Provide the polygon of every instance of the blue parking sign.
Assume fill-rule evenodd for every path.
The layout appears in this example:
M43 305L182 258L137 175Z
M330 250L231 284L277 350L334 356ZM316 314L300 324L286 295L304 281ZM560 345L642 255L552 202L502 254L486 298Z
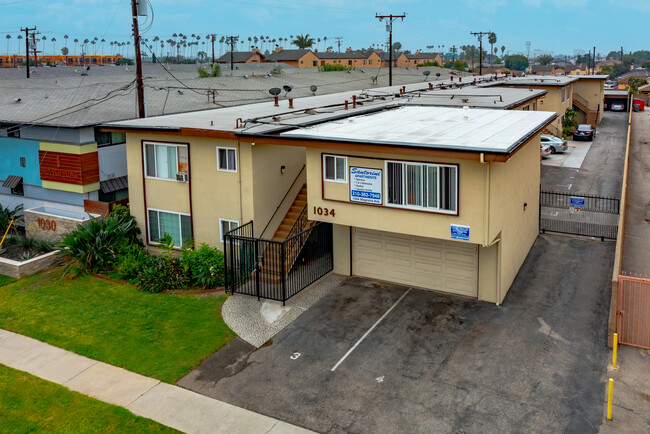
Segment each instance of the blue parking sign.
M571 196L570 199L570 207L576 209L584 209L585 205L585 198L583 197L577 197Z

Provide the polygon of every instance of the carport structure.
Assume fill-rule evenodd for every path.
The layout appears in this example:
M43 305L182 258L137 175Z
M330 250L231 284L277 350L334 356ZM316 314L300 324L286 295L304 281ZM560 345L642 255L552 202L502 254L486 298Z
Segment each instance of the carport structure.
M627 112L629 105L629 95L628 90L624 89L604 89L604 107L606 110L610 110L612 104L623 104Z

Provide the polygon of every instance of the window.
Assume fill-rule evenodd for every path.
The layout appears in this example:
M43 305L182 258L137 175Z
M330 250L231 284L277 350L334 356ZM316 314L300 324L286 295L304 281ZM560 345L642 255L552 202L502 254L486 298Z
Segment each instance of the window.
M565 98L566 94L565 96L566 91L565 87L562 87L561 94L561 101L564 102L565 100Z
M121 144L126 142L126 134L119 132L103 132L100 127L95 127L95 140L98 146L106 145Z
M313 61L313 66L318 66L318 61Z
M527 106L524 106L522 110L524 111L528 111L530 110L530 106L529 105L525 105Z
M180 248L192 239L191 226L191 220L190 215L150 209L148 211L149 235L149 243L157 243L166 235L171 236L175 248Z
M223 148L217 147L217 166L219 171L237 172L236 155L236 148Z
M224 243L224 235L240 226L239 222L234 220L223 219L219 219L220 235L220 241Z
M363 64L366 65L367 64L367 60L363 60Z
M171 145L165 144L145 143L145 160L146 176L153 178L176 180L176 173L187 172L188 168L188 151L186 145Z
M533 110L536 111L537 109L537 103L535 102L533 102Z
M368 61L371 66L372 63L372 59L369 59Z
M326 181L346 183L347 181L347 157L327 155L323 155L323 162L324 180Z
M446 165L399 162L386 161L386 168L387 177L386 184L386 192L387 204L391 206L449 213L455 213L457 209L457 167Z

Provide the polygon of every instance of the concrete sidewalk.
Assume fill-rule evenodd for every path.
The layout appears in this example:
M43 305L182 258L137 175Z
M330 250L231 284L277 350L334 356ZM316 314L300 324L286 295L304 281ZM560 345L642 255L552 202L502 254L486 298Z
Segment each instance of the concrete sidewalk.
M650 255L648 255L648 248L650 241L650 114L646 112L634 112L632 116L632 123L628 175L628 186L626 206L626 216L624 238L624 245L622 261L622 270L629 273L650 274Z
M275 419L234 406L155 379L143 376L102 362L96 361L24 336L0 329L0 363L31 374L108 403L124 407L137 415L148 418L173 428L190 433L305 433L312 432Z

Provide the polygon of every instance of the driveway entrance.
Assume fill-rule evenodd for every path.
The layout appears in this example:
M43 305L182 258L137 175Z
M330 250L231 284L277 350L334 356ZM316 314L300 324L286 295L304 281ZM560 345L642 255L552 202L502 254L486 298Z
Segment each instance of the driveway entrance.
M437 293L353 277L324 297L263 347L237 353L236 361L226 366L211 361L211 357L178 384L209 396L319 432L581 432L596 432L601 423L608 354L606 347L608 283L614 251L612 244L542 234L533 247L501 307L458 296Z

